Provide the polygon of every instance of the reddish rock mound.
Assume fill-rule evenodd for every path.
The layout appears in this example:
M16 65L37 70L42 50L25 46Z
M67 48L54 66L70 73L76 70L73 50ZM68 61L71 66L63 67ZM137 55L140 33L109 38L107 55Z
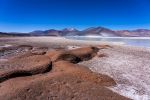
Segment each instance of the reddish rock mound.
M48 49L48 47L32 47L34 48L30 51L34 54L37 55L42 55L46 54L46 53Z
M106 75L95 73L91 71L86 67L77 65L72 63L78 63L79 61L88 60L95 56L97 53L99 49L95 47L83 47L85 48L80 48L68 51L62 50L61 52L60 50L56 51L50 51L45 54L47 55L35 55L32 53L27 54L29 55L17 57L14 59L8 61L8 62L0 64L0 92L1 90L0 96L0 100L88 100L86 99L93 100L130 100L118 94L117 94L105 87L106 86L111 86L116 85L116 82L111 78ZM52 62L54 64L51 64L51 60ZM49 73L44 73L47 72Z
M3 90L0 95L0 99L5 100L10 100L8 99L15 100L35 100L33 99L40 100L84 100L88 99L93 100L128 100L130 99L121 96L102 86L111 86L115 84L114 80L109 77L105 75L97 74L92 72L88 69L82 66L77 65L69 63L65 61L59 61L61 62L57 62L54 64L52 72L46 73L48 74L30 76L28 77L22 77L9 80L2 83L1 84L0 91Z
M82 47L84 48L80 48L66 51L64 50L59 51L61 50L55 51L50 51L45 54L49 57L50 57L51 61L55 62L60 61L64 60L62 61L68 61L72 63L77 63L81 61L88 60L95 56L99 49L95 47Z
M49 57L50 57L50 58L52 62L63 61L67 61L73 63L77 63L81 61L81 59L76 56L72 54L67 51L61 50L63 51L50 51L45 54Z
M82 61L92 59L90 58L94 57L99 50L97 47L84 47L82 48L74 49L69 51L70 53L80 58Z
M33 55L35 56L31 56L23 58L10 60L10 61L3 63L0 64L0 82L1 82L7 79L14 77L18 77L24 75L31 75L36 74L43 73L50 70L51 68L51 63L50 59L46 56L42 55Z

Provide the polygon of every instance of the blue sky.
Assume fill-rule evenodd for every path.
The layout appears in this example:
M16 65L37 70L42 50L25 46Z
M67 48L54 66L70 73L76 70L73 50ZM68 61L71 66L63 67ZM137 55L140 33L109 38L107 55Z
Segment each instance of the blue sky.
M54 28L57 29L62 29L66 27L73 27L75 28L82 29L93 26L101 26L116 30L121 29L131 29L142 28L146 28L150 29L150 0L0 0L0 31L9 32L27 32L35 30L42 30Z

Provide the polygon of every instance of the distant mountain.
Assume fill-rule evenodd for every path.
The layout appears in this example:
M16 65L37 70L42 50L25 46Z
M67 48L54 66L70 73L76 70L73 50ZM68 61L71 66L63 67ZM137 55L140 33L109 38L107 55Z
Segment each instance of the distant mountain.
M150 30L146 29L139 29L135 30L125 30L115 31L119 34L121 35L119 36L128 37L150 37Z
M66 28L62 30L49 29L51 30L40 31L40 30L31 32L29 33L33 36L66 36L70 35L68 36L72 35L73 36L79 33L80 32L76 29L72 28Z
M90 35L95 36L102 36L107 37L118 36L120 35L116 32L106 28L102 27L93 27L83 30L81 35L86 36Z
M61 31L71 32L74 32L79 31L77 29L73 28L66 28Z
M62 30L61 29L62 35L63 36L75 36L79 34L80 32L80 31L74 28L66 28Z
M26 33L8 33L0 32L0 36L95 36L110 37L150 37L150 30L146 29L129 30L123 30L115 31L107 28L101 27L91 27L89 28L88 28L84 30L80 31L76 29L72 28L66 28L61 30L57 30L53 29L47 30L41 31L43 30L37 30L32 32Z
M30 34L26 33L10 33L0 32L0 37L7 37L12 36L10 37L19 36L32 36Z
M54 29L43 31L35 31L31 32L32 35L36 35L36 36L40 35L51 36L90 36L88 35L93 36L119 36L117 32L111 30L103 27L92 27L87 29L86 29L82 31L76 30L78 29L70 28L66 28L62 30L52 30Z
M61 32L59 30L51 29L50 30L40 31L41 30L30 32L31 36L61 36Z

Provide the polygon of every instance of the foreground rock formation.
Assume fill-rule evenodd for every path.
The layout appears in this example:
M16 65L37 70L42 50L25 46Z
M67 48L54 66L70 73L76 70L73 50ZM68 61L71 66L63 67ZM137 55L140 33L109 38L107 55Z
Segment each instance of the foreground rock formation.
M100 51L98 50L109 46L103 46L99 47L86 47L70 50L54 50L46 51L46 55L45 53L38 52L34 53L32 48L26 53L25 54L13 57L7 61L2 63L0 63L0 100L55 100L84 100L88 99L93 100L128 100L128 98L122 96L108 89L107 87L116 85L116 83L113 79L106 75L95 73L89 70L87 67L79 65L77 63L82 61L91 59L95 56L97 56L97 52Z

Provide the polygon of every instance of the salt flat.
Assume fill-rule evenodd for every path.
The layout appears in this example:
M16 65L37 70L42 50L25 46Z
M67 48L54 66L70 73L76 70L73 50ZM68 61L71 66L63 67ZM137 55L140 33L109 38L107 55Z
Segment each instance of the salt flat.
M112 48L104 49L99 51L99 54L105 54L108 56L101 58L95 57L94 59L80 63L82 65L90 66L89 67L90 69L96 72L105 74L111 76L117 82L117 86L113 87L111 87L112 90L118 93L133 99L136 100L149 100L150 98L150 59L150 49L138 48L126 46L113 46Z

